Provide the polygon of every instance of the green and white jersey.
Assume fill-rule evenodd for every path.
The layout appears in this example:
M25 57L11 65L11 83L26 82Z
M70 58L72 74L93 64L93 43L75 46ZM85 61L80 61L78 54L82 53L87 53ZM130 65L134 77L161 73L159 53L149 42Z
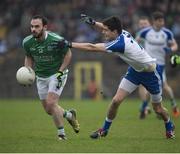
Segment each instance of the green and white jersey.
M65 56L68 50L68 48L59 49L53 46L52 45L53 42L56 41L63 39L64 38L52 32L46 31L45 34L45 39L42 41L38 41L31 35L27 36L23 41L23 47L25 50L25 54L32 57L34 61L35 67L34 69L37 76L42 77L48 77L56 73L59 69L63 62Z

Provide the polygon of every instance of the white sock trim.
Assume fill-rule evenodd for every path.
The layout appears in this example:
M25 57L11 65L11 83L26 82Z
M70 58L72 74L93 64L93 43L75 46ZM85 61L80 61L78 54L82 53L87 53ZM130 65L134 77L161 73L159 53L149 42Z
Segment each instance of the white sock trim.
M167 121L164 122L167 123L170 121L170 117L169 116Z
M112 120L107 117L106 118L107 123L108 122L112 122Z
M66 111L66 117L65 118L70 120L71 118L72 120L72 113L68 111Z
M58 135L65 135L65 131L64 128L59 129L57 131Z

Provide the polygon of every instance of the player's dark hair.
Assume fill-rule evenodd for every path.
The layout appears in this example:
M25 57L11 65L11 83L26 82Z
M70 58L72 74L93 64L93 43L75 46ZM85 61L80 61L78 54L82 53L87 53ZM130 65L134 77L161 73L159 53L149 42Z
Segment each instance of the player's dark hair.
M102 23L104 24L102 25L106 25L111 31L116 30L117 30L119 35L120 34L122 33L122 25L121 21L118 17L114 16L110 16L112 17L109 17L105 19L104 19Z
M152 20L164 19L164 14L161 12L157 11L157 12L152 13Z
M139 20L148 20L149 22L149 17L147 16L141 16L140 15Z
M41 15L36 15L31 18L33 19L41 19L42 21L43 26L48 24L48 19L45 17Z

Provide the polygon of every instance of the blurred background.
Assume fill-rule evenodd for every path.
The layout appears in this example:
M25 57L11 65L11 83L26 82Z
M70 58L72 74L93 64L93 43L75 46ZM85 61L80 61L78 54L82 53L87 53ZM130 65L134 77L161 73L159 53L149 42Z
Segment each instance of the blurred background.
M138 25L137 25L139 17L143 15L149 16L154 11L162 11L165 15L166 19L166 27L172 30L179 46L180 46L180 0L1 0L0 3L0 98L20 98L22 97L37 98L37 92L35 84L31 87L23 87L18 84L16 80L16 70L24 64L24 53L22 47L22 42L23 38L30 34L30 20L33 15L38 14L42 14L49 19L49 30L56 32L71 41L84 42L97 42L102 41L101 35L85 24L80 21L80 14L82 13L87 14L99 21L106 17L113 15L117 15L123 20L123 27L134 35L134 37L138 29ZM69 67L70 71L67 84L66 85L63 92L63 98L77 98L75 99L90 98L96 99L112 97L115 93L120 81L128 66L120 58L105 54L85 53L72 49L73 53L72 61ZM167 55L167 74L168 82L173 88L176 97L180 97L180 94L178 90L180 90L180 67L175 68L171 68L169 64L169 55ZM137 97L136 92L130 97Z

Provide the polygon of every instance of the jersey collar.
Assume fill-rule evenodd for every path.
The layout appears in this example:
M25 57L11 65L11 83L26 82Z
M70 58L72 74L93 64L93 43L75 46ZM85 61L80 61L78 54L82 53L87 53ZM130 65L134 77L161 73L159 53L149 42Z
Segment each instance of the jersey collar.
M45 40L46 40L48 36L48 33L49 32L45 31Z

